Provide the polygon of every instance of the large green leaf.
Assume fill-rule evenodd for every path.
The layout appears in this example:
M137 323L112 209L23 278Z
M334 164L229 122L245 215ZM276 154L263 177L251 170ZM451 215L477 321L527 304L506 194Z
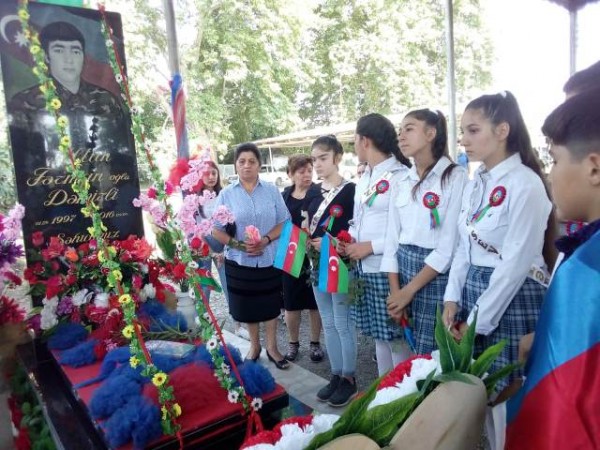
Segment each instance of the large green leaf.
M436 342L440 351L440 362L443 373L450 372L457 370L460 368L463 358L460 347L453 337L443 324L439 307L436 314L435 337Z
M487 372L493 363L496 359L501 353L507 342L506 340L502 340L496 344L489 347L473 362L469 370L469 373L480 378Z
M370 410L361 420L355 432L361 433L367 436L382 446L388 445L391 440L399 428L406 420L414 409L423 399L421 392L417 392L398 399L387 404L377 406Z
M170 233L165 231L156 233L156 241L158 246L162 252L163 256L166 260L173 261L175 258L176 249L176 245Z
M498 381L509 375L512 371L520 367L520 364L510 364L506 366L493 373L487 377L483 379L484 384L486 389L489 396L493 392Z
M460 341L459 345L461 356L461 361L459 366L457 369L461 372L468 372L472 362L474 349L475 340L476 332L475 334L477 319L477 310L475 313L474 319L470 326L468 327L467 331Z
M454 371L452 372L444 373L439 375L434 378L434 380L440 383L444 383L452 381L457 381L472 385L475 384L465 373L458 371Z

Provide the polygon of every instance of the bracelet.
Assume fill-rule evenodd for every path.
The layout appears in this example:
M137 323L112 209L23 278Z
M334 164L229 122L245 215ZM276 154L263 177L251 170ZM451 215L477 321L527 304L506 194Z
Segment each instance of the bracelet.
M271 244L272 242L272 240L268 234L267 234L263 237L266 237L268 241L268 244Z

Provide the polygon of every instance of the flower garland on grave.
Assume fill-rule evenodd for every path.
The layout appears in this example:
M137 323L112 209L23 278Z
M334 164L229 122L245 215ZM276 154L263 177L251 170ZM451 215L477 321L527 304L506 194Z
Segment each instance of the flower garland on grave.
M131 362L132 367L142 366L141 374L151 379L158 390L158 397L162 413L161 423L164 434L177 434L182 443L179 431L181 427L176 418L181 414L181 408L176 402L172 387L168 381L168 375L158 369L153 363L142 339L140 326L135 312L136 306L129 292L129 287L121 283L123 276L118 262L114 260L116 249L106 244L103 234L108 230L101 220L99 208L93 201L89 194L90 184L85 173L81 168L81 161L74 156L68 131L68 118L61 113L62 104L57 94L55 84L49 73L38 35L29 24L28 0L19 0L18 15L34 64L33 71L40 83L40 90L46 99L46 108L56 121L56 129L59 139L59 150L70 163L65 166L67 172L72 178L71 188L78 196L83 216L91 219L93 225L87 230L97 243L98 258L109 287L116 289L126 325L122 331L123 335L130 340Z
M146 142L144 128L138 108L133 105L127 77L113 38L112 30L106 21L106 12L103 5L98 5L102 17L101 30L104 36L109 57L109 61L121 90L122 97L131 114L132 125L131 130L138 149L143 149L144 155L148 162L153 182L152 195L140 196L155 201L150 208L155 210L154 218L162 214L162 226L178 244L178 252L182 262L186 263L186 273L191 289L190 294L195 300L195 306L201 331L202 340L210 354L214 365L215 375L221 385L228 393L228 400L232 403L241 403L245 411L250 413L249 433L253 424L258 431L262 429L260 418L256 413L263 405L262 399L258 397L253 398L246 394L241 376L226 344L220 327L201 286L207 284L205 277L196 270L198 266L194 259L187 237L191 234L198 238L208 234L212 228L211 219L205 219L195 227L187 228L183 226L185 220L179 215L179 221L175 219L172 209L167 201L168 195L160 172L155 164L150 145ZM181 180L182 191L190 190L201 178L206 169L204 162L191 161L189 173ZM227 222L231 223L234 219L230 212L217 209L215 214L223 225ZM183 210L188 199L192 202L201 200L192 194L185 197Z

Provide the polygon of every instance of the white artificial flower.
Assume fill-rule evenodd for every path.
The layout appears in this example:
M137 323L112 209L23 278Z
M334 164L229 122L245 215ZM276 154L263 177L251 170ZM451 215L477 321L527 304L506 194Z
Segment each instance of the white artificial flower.
M105 42L106 47L112 47L113 43L111 39L107 39Z
M56 314L47 310L42 310L41 314L39 315L41 316L40 325L41 329L46 330L50 329L57 325L58 324L58 320Z
M237 402L239 398L239 394L237 391L231 390L228 393L228 400L229 402L234 404L237 403Z
M329 431L338 420L339 420L340 416L335 414L318 414L313 417L312 424L313 429L316 435L323 432Z
M196 316L194 319L195 324L199 326L200 326L200 318Z
M310 432L306 432L296 424L287 424L282 426L280 430L282 435L280 439L276 444L275 448L290 450L301 450L307 447L316 434Z
M211 351L217 348L218 344L218 342L217 337L213 335L207 343L206 346L209 351Z
M176 243L176 247L178 251L181 251L182 249L182 245L181 241L177 241Z
M192 287L190 290L189 288L188 294L191 299L195 299L196 298L196 294L194 289Z
M123 78L121 74L116 74L115 76L115 80L120 84L123 80Z
M78 306L80 306L86 303L90 299L87 295L88 291L88 289L81 289L73 295L72 300L73 305Z
M188 262L187 266L193 270L196 270L199 266L197 262L192 260L193 261Z
M202 315L203 319L207 321L211 320L210 319L210 316L208 312L204 312Z
M251 407L256 411L260 410L262 408L263 404L263 402L261 398L259 397L254 397L251 403Z
M101 308L108 308L109 297L109 293L101 292L96 294L94 301L95 306Z
M147 264L140 264L139 267L142 273L147 274L149 270L149 268Z
M231 371L230 372L230 367L226 363L222 363L221 365L221 369L224 374L229 375Z
M140 293L140 296L143 301L145 301L149 299L155 298L156 294L156 290L154 286L150 283L147 283L143 288Z

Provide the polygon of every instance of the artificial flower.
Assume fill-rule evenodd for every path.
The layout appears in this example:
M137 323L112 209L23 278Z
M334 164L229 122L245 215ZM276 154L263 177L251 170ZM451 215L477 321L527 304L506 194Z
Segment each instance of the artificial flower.
M259 397L254 397L251 403L251 407L256 411L260 410L262 408L263 404L263 402L261 398Z
M167 379L167 375L163 372L158 372L152 377L152 382L156 387L160 387L161 386L165 383Z
M129 360L130 366L134 369L140 364L140 360L135 356L131 356Z
M130 339L133 337L135 330L133 325L128 325L123 328L122 333L125 338Z
M234 390L230 390L229 392L228 390L228 397L227 397L229 402L234 404L238 402L239 397L239 393L238 392Z
M44 243L45 242L44 235L42 231L37 231L33 233L32 233L31 237L32 243L34 247L41 247Z
M122 305L130 304L132 300L131 296L128 294L124 294L119 297L118 302Z
M181 406L177 403L174 403L172 408L173 414L174 412L175 417L177 417L181 416L182 412Z

